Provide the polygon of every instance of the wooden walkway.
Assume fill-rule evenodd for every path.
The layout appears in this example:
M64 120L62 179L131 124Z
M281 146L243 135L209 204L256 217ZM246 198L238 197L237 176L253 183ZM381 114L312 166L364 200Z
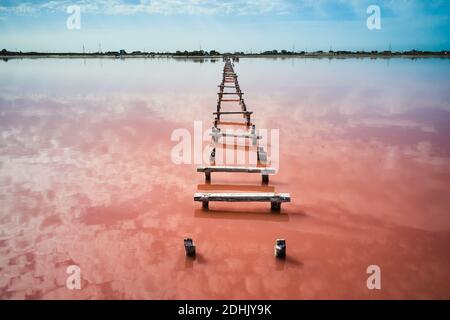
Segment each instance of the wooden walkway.
M211 135L212 141L217 144L220 139L229 137L249 139L257 149L257 159L260 165L266 165L267 161L267 153L263 147L259 146L259 140L263 138L256 133L256 127L251 121L252 111L249 111L243 98L243 93L238 82L238 77L234 69L234 65L228 57L226 57L222 77L222 81L218 86L219 90L216 111L212 113L215 117ZM290 194L286 193L264 192L241 192L230 193L212 192L210 193L194 193L194 201L202 202L202 209L208 210L210 201L242 202L271 202L271 211L280 211L282 202L291 202ZM262 184L266 186L269 182L269 174L276 174L276 169L263 166L252 167L234 166L215 166L215 148L213 148L210 158L211 166L197 166L197 172L205 173L205 182L210 184L212 172L243 173L259 173L262 177ZM221 130L220 125L233 125L244 126L250 131L240 134L226 133ZM242 115L246 122L237 122L223 121L222 118L231 115ZM222 103L231 103L238 104L240 110L228 111L222 111ZM225 92L225 89L234 89L234 92ZM226 142L222 140L224 147ZM225 185L221 185L223 190ZM275 187L270 187L273 191ZM233 61L239 61L234 58Z

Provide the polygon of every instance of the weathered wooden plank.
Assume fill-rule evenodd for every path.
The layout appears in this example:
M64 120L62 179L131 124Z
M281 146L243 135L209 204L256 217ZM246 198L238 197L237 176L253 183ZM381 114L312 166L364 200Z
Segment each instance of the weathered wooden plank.
M219 115L226 114L244 114L249 115L253 113L252 111L221 111L219 112L214 112L212 113L216 115L219 114Z
M241 100L239 99L221 99L221 102L241 102Z
M205 173L205 181L210 183L211 179L211 172L236 173L260 173L262 178L262 184L269 184L269 174L275 174L275 168L265 167L246 167L224 166L200 166L197 168L197 172L201 172Z
M271 210L279 212L281 208L281 202L290 202L291 199L290 194L286 193L194 193L194 201L202 202L203 209L209 209L209 201L234 202L271 202Z
M224 112L220 111L220 102L217 107L217 110L219 111L212 113L215 114L217 119L220 120L220 116L223 115L244 114L243 115L246 119L247 126L251 124L251 115L253 112L245 110L241 111L226 111Z
M237 133L225 132L221 132L219 128L215 127L212 128L212 133L209 134L212 138L213 142L217 143L219 138L222 137L229 137L238 138L251 139L253 145L256 145L259 139L262 139L262 136L257 135L253 133Z
M262 136L257 135L252 133L235 133L219 132L215 131L215 132L210 133L210 136L217 137L233 137L238 138L257 139L262 139Z
M204 184L198 184L197 187L198 190L203 191L201 190L207 191L216 192L220 190L226 191L231 192L229 191L238 192L275 192L275 187L273 186L250 185L232 184L214 184L206 183Z
M213 123L217 128L217 125L222 125L239 126L243 126L247 127L250 126L246 123L233 121L221 121L216 118Z
M273 168L269 167L254 167L232 166L198 166L197 168L197 172L233 172L254 173L269 174L273 174L277 171Z
M286 202L290 202L291 198L289 193L264 193L259 193L194 193L194 201L213 201L236 202L279 202L277 203Z

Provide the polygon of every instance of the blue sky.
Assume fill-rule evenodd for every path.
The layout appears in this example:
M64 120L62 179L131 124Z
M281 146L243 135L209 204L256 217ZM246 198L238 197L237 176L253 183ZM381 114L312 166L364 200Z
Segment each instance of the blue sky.
M28 1L0 0L0 48L27 51L81 51L84 43L86 51L97 51L100 43L103 51L120 49L156 51L195 50L201 48L206 50L258 52L271 49L306 50L386 50L390 44L393 50L421 49L426 50L450 50L450 1L444 0L275 0L112 0L55 1L49 0ZM373 3L381 8L381 30L367 30L367 7ZM79 5L81 9L81 28L77 30L67 30L66 20L69 16L66 10L69 5Z

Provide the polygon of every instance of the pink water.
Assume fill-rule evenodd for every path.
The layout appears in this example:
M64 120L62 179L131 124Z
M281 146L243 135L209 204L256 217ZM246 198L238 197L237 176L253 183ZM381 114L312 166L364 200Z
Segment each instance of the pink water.
M207 128L211 123L223 64L164 59L130 60L11 60L0 64L0 299L154 299L193 298L271 299L450 298L450 60L414 60L242 59L235 67L249 109L253 111L256 127L280 129L280 169L267 187L262 186L258 175L213 174L213 184L204 185L204 175L195 172L195 164L176 165L171 160L171 133L178 128L193 130L193 120L202 120ZM241 203L224 204L210 203L211 211L206 213L192 198L194 191L212 190L290 192L293 202L282 205L281 214L270 213L268 204ZM66 289L66 267L76 264L81 268L82 290ZM367 290L368 265L381 266L382 290ZM288 255L285 261L273 258L273 246L276 238L286 238ZM197 244L197 259L185 259L183 239L191 236Z

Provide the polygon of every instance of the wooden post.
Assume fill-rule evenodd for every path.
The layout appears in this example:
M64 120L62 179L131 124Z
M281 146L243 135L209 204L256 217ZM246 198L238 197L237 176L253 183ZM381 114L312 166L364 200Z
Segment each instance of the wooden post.
M213 163L215 162L215 148L213 148L210 156L210 162Z
M184 245L186 256L193 257L195 257L196 253L196 250L195 245L192 239L190 238L185 238L184 241Z
M209 201L203 201L202 204L202 209L209 209Z
M209 171L205 171L205 181L210 182L211 180L211 172Z
M281 203L279 202L271 202L271 210L275 212L279 212L281 209Z
M246 106L244 100L244 98L243 100L241 95L240 98L241 96L240 102L239 102L241 106L241 110L244 111L246 111Z
M265 174L262 174L262 183L264 184L268 184L269 182L269 175Z
M246 119L247 121L246 122L248 126L251 124L250 118L250 114L248 113L246 114L244 115L246 115Z
M258 147L257 154L257 159L260 163L265 164L267 163L267 153L265 152L263 147Z
M286 254L286 243L285 239L277 239L275 243L274 250L274 255L278 258L285 258Z

